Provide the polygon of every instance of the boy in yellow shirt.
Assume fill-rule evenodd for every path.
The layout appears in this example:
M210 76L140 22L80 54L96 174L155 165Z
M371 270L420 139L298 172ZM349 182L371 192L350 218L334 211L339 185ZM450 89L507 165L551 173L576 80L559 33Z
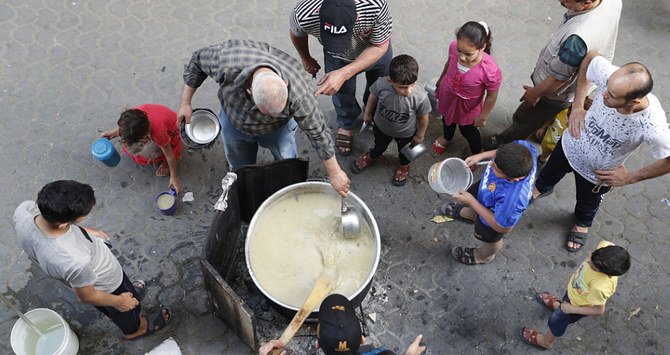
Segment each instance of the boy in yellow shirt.
M553 311L548 321L549 331L545 334L541 334L536 330L525 327L521 328L520 336L525 343L544 350L552 346L556 338L563 335L569 324L573 323L586 316L598 316L604 314L606 301L615 292L619 276L627 272L630 267L630 255L625 249L610 242L602 240L598 246L577 269L570 279L567 291L561 300L549 293L541 293L538 297L538 301Z

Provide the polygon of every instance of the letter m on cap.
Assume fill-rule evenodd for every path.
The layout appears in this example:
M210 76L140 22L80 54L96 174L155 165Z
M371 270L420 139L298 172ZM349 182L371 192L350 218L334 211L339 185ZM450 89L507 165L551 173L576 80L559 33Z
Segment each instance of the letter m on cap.
M349 349L347 345L347 341L339 341L338 349L336 351L340 352L349 351Z

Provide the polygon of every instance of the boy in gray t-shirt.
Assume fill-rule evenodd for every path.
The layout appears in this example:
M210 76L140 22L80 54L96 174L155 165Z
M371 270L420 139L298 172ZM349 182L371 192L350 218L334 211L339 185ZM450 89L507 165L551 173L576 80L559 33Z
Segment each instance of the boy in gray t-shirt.
M75 224L84 220L95 204L94 190L88 185L69 180L60 180L45 185L38 194L37 201L25 201L19 205L14 214L14 222L18 241L31 260L37 263L45 273L71 287L80 301L94 306L113 321L122 331L125 339L133 339L153 332L164 327L170 321L170 309L161 307L161 311L151 324L146 316L140 316L141 308L139 302L140 294L144 289L144 283L140 281L132 283L128 278L105 242L108 238L107 234L97 229L81 227Z
M394 185L400 186L404 185L409 174L410 168L410 160L400 152L401 148L408 144L413 146L423 142L429 119L428 114L432 109L426 92L421 88L416 88L416 81L418 77L418 63L412 56L402 54L393 58L389 65L389 77L381 77L370 87L370 95L365 109L364 118L365 123L374 125L374 146L369 152L357 158L353 163L351 169L354 173L358 173L370 165L384 153L392 140L396 141L399 153L399 163L392 181Z

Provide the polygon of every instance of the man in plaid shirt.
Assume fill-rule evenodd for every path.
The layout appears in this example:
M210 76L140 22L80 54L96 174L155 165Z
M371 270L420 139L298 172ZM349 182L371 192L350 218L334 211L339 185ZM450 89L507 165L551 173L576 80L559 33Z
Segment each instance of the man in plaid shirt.
M295 134L297 125L304 131L323 162L333 189L342 195L348 193L350 181L336 160L333 142L323 114L317 106L317 101L304 75L301 64L289 55L265 43L248 40L230 40L223 43L202 48L194 52L184 71L184 85L178 116L179 125L185 119L189 124L192 112L191 100L194 93L207 77L214 79L219 85L218 97L221 103L219 117L226 156L231 172L245 165L254 164L259 146L269 149L276 160L295 158L297 154Z

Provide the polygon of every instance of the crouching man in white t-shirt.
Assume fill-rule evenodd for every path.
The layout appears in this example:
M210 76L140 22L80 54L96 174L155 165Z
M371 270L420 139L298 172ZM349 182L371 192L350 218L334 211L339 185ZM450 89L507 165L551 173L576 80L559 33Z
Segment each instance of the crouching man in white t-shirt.
M70 286L80 301L94 306L114 322L122 332L125 339L133 339L150 334L166 326L171 319L171 313L169 308L161 306L158 314L152 318L141 315L140 299L145 287L144 282L131 282L105 242L108 238L107 234L97 229L81 227L77 225L83 221L96 203L94 192L91 186L70 180L60 180L45 185L38 194L36 201L25 201L19 205L14 214L14 222L18 240L23 249L32 261L36 262L46 274Z
M580 66L573 109L569 119L569 126L538 178L533 193L533 200L552 193L554 187L569 171L574 173L576 185L576 201L573 225L567 241L567 251L575 252L581 249L585 243L588 231L602 200L602 196L613 186L621 186L660 176L670 172L670 131L664 111L656 97L652 94L653 80L647 68L639 63L629 63L619 68L593 50L586 55ZM624 165L626 158L645 141L650 146L655 162L635 171L628 171ZM590 109L586 112L582 107L589 90L590 83L595 84L597 94Z

